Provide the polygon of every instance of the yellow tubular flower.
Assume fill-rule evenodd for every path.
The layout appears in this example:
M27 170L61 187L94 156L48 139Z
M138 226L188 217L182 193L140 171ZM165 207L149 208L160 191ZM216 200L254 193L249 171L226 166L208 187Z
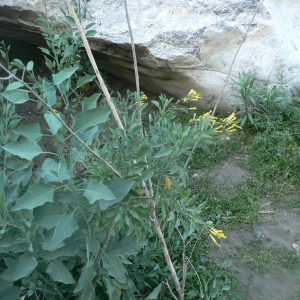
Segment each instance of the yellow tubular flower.
M197 110L197 107L190 107L189 110Z
M226 236L224 232L222 231L224 230L218 230L214 228L210 229L210 236L213 242L217 245L218 245L217 239L226 239Z

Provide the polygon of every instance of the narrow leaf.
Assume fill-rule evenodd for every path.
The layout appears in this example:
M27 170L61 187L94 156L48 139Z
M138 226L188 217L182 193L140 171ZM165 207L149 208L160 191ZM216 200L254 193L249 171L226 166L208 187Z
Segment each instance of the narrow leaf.
M171 151L173 151L171 147L167 147L169 148L165 148L161 150L154 155L154 158L159 158L165 156L167 156L173 152Z
M57 101L56 95L56 91L55 87L48 82L49 81L43 80L42 89L42 93L43 97L48 103L51 107L55 105Z
M96 275L96 273L93 266L94 262L93 261L89 261L84 267L81 272L81 275L78 281L78 284L74 291L74 293L76 293L80 291L93 280Z
M162 284L159 284L147 297L146 299L157 299L157 297L158 297L161 290Z

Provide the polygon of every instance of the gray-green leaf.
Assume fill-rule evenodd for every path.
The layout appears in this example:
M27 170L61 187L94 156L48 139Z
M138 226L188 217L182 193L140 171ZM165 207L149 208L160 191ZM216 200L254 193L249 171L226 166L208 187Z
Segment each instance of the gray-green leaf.
M19 141L13 142L7 144L2 148L4 149L12 154L28 160L31 160L38 155L43 153L43 151L41 147L35 142L31 142L27 140L24 139Z
M60 84L65 80L70 78L76 71L79 67L70 67L72 68L68 68L64 69L58 73L54 75L52 75L54 84L56 85Z
M100 124L106 122L110 114L111 110L106 108L95 107L97 108L86 110L88 111L84 111L80 114L75 116L73 126L75 131L82 133L86 130L90 128Z
M12 211L17 211L23 209L27 209L31 210L36 207L41 206L45 203L48 202L52 202L54 193L54 191L52 187L43 183L38 183L30 185L30 186L25 194L19 198L15 205L12 209Z
M49 261L49 266L47 267L46 272L51 276L54 281L61 282L65 284L71 284L75 283L75 282L71 274L66 267L62 264L61 260L56 259L58 260Z

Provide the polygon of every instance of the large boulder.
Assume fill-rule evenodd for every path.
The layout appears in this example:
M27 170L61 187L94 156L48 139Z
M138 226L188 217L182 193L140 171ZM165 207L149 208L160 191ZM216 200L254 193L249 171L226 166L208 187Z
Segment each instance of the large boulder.
M257 72L260 80L269 80L275 84L279 81L276 76L283 71L290 89L297 95L300 77L300 45L298 16L300 12L299 0L265 0L262 6L258 0L230 0L226 1L216 0L140 0L138 1L128 1L128 9L137 53L141 86L143 90L156 94L163 93L181 98L192 88L202 93L203 99L199 105L206 109L213 107L221 91L232 64L231 76L236 78L241 71L252 73ZM95 22L97 35L90 39L91 46L98 58L104 61L104 70L134 83L134 76L130 40L126 19L124 4L123 0L92 0L86 3L89 14L86 23ZM42 42L40 31L34 20L40 12L45 12L44 2L46 3L49 16L53 16L60 22L62 15L59 9L60 5L66 6L59 0L35 1L19 0L1 0L0 5L0 36L16 38L37 44ZM223 93L218 111L228 112L234 109L238 100L232 96L230 79ZM245 40L243 39L250 23L249 31ZM241 49L237 51L242 42Z

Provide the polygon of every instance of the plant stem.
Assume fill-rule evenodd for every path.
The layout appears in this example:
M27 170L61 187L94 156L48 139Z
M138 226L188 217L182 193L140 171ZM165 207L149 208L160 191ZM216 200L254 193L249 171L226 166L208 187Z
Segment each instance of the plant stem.
M1 68L9 74L16 80L22 83L36 98L46 106L49 110L61 123L70 133L73 136L90 152L96 157L104 163L116 174L121 178L123 178L120 173L116 170L105 160L100 156L85 143L68 125L61 119L59 115L55 113L55 112L50 105L33 90L30 86L13 74L0 63L0 68Z
M156 233L160 241L164 256L170 270L171 275L173 280L175 284L176 290L178 294L179 298L179 300L184 300L184 292L181 287L180 284L178 277L173 264L171 260L168 248L159 223L156 215L155 206L156 208L155 200L151 199L150 202L150 215L153 222Z

